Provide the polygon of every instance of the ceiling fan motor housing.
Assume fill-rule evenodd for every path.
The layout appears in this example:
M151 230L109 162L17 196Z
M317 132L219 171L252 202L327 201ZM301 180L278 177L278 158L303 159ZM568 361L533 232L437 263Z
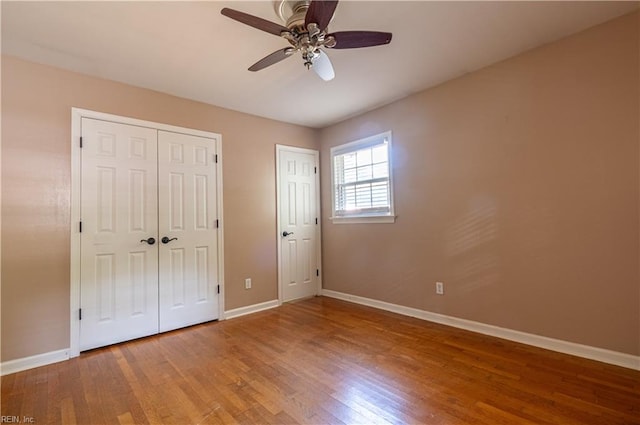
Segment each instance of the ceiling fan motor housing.
M301 32L305 31L305 17L310 4L310 0L276 0L275 3L276 7L276 11L278 15L287 28Z

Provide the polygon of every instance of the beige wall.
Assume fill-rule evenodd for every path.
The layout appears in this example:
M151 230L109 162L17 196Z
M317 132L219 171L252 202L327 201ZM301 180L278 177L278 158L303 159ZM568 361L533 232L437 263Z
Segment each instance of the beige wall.
M329 289L531 333L636 355L640 354L639 205L639 23L637 14L627 16L534 50L323 130L321 134L323 201L323 284ZM397 220L396 224L342 225L331 223L329 147L388 130L393 130L393 166ZM437 280L445 282L445 296L436 296L434 287Z
M5 361L69 347L70 199L70 142L71 106L174 125L220 133L223 139L225 262L226 310L277 299L275 195L275 143L316 148L317 138L315 130L256 117L155 92L2 56L2 345L1 360ZM245 277L252 277L254 289L244 290Z

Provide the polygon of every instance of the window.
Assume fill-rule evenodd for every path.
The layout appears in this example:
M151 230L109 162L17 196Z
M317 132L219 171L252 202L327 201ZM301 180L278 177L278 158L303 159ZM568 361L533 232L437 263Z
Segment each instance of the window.
M393 205L390 158L391 148L391 131L335 147L331 149L333 182L333 223L350 222L376 222L393 223L395 219Z

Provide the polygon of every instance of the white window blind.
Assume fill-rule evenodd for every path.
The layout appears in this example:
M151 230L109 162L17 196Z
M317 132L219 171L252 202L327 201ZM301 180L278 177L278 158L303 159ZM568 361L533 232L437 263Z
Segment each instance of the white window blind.
M393 216L393 210L390 165L391 132L388 132L336 147L331 150L333 162L334 218Z

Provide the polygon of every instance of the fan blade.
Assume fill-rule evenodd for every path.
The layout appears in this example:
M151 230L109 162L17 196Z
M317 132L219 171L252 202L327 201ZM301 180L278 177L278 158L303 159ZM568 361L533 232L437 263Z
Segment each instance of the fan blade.
M321 78L325 81L330 81L335 77L335 73L331 62L328 56L320 49L320 55L313 60L313 64L312 68L320 78Z
M275 35L280 36L282 32L289 32L289 29L283 26L258 17L235 10L227 8L222 8L221 14L235 20L250 26Z
M392 38L392 34L387 32L367 31L343 31L327 35L335 38L336 44L331 48L338 49L344 49L368 47L389 44Z
M326 29L333 16L338 3L338 0L312 0L305 16L305 27L312 23L316 23L321 31L322 30Z
M253 72L258 71L276 63L285 59L292 55L294 50L290 47L284 49L276 51L263 58L251 66L248 70Z

